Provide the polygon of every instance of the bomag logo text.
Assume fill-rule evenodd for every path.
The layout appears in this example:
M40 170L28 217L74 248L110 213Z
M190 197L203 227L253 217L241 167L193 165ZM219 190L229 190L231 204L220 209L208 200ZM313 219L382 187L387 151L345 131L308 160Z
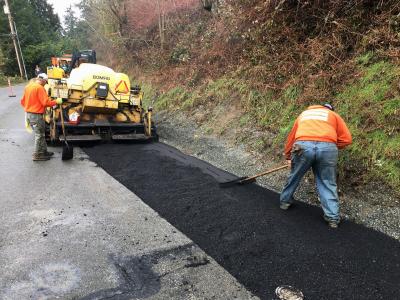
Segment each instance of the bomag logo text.
M93 79L101 80L105 80L109 81L110 79L110 77L105 76L93 75Z

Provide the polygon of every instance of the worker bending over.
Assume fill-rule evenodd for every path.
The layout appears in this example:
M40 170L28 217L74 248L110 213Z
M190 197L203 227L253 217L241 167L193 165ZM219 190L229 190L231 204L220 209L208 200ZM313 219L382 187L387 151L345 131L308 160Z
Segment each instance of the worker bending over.
M43 115L46 107L50 107L63 102L60 98L54 101L49 98L45 89L44 86L47 82L47 74L41 72L37 78L25 87L24 94L21 100L21 104L27 114L27 121L34 131L35 137L35 149L32 157L33 161L44 161L49 160L53 153L47 151L47 146L45 138L45 123Z
M305 173L311 168L314 174L322 208L324 213L324 218L332 228L337 228L340 221L338 196L336 180L337 176L338 148L341 149L351 144L352 140L351 134L342 118L336 113L330 104L311 106L299 115L287 139L284 153L289 164L291 164L291 171L288 181L283 190L280 197L280 208L285 210L288 209L293 201L293 195Z

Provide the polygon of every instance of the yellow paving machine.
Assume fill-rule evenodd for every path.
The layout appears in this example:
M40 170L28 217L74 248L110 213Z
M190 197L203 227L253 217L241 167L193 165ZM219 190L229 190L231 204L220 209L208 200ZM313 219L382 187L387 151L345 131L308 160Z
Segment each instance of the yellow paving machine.
M156 129L152 120L152 108L143 109L143 93L139 86L131 86L129 78L126 74L114 72L111 68L93 63L80 63L78 67L72 69L68 77L67 72L60 71L60 66L56 65L48 71L49 78L48 91L51 98L63 98L62 110L58 107L48 108L45 116L46 126L46 137L49 142L57 143L63 140L61 119L60 115L62 112L68 141L83 141L157 139Z

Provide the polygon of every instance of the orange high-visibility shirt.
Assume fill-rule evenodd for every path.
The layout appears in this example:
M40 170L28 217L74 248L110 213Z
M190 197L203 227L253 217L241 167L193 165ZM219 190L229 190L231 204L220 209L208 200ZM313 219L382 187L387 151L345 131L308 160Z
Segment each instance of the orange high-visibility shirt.
M346 147L352 143L352 136L343 119L338 114L323 106L319 105L310 106L310 107L299 115L291 131L288 136L284 152L287 159L290 159L290 154L293 144L297 141L315 141L335 143L339 149Z
M56 101L52 101L48 96L46 91L44 87L36 82L32 82L34 83L30 83L25 87L24 94L21 100L21 104L26 112L42 114L45 110L45 107L53 106L56 105Z

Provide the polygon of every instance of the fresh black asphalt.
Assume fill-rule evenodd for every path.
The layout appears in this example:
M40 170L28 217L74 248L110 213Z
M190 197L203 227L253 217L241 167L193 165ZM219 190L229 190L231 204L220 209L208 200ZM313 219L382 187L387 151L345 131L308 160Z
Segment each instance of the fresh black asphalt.
M217 184L236 177L197 159L186 155L173 148L161 143L151 144L113 144L97 146L85 149L91 159L138 196L162 216L191 239L250 290L262 299L274 300L274 290L279 285L291 285L303 291L306 299L326 300L351 299L400 299L400 243L384 234L345 220L337 230L331 229L322 221L322 209L298 202L286 212L279 209L279 194L254 184L223 189Z

